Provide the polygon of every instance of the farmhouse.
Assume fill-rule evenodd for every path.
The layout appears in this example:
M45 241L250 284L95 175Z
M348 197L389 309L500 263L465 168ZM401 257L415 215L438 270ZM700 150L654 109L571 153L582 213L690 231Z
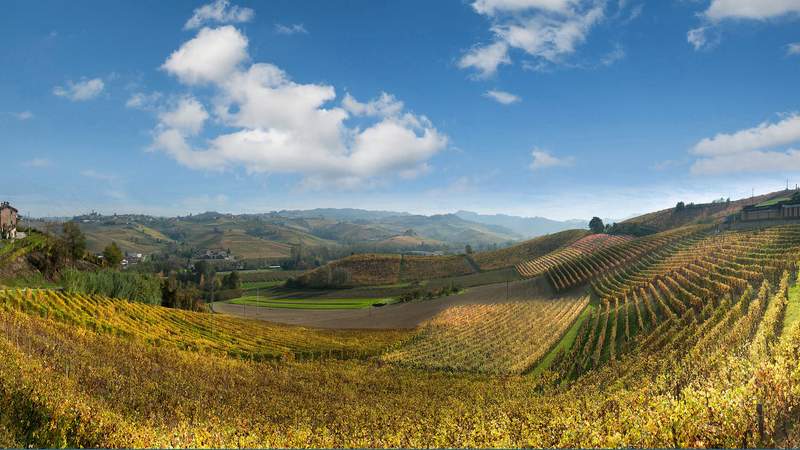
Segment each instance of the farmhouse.
M784 219L800 219L800 192L796 192L789 196L764 202L754 205L744 207L741 212L741 221L767 220Z
M17 231L16 231L18 220L18 210L10 205L7 201L0 203L0 239L15 239L17 235Z

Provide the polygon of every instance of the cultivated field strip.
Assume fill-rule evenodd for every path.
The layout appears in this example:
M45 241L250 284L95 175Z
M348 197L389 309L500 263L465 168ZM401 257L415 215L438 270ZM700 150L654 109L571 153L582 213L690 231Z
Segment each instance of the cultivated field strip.
M202 351L252 359L272 359L291 355L301 357L358 357L378 354L385 347L396 342L405 333L390 331L346 331L318 330L292 326L277 325L261 321L240 319L223 315L194 312L148 305L96 295L72 294L49 290L2 290L0 294L0 314L22 313L41 317L99 332L142 341L159 346L169 345L185 350Z
M593 284L594 293L599 297L601 305L583 325L570 354L560 362L562 372L575 376L611 360L618 359L620 354L638 345L657 347L667 338L663 330L673 330L696 322L697 317L710 316L718 307L744 300L746 305L752 297L765 305L781 275L794 270L800 251L800 226L781 226L758 231L735 231L709 235L681 242L667 257L645 257L636 263L609 273L597 279ZM760 334L758 352L766 351L764 342L774 337L775 329ZM772 312L769 316L774 320L781 312ZM784 306L776 305L781 311Z
M534 299L487 304L460 305L447 309L429 321L417 336L397 350L384 355L384 360L413 367L470 371L495 374L518 374L531 367L559 340L587 305L590 298L586 296L581 298L561 298L552 300Z
M523 262L516 266L517 271L522 277L529 278L535 277L545 273L552 267L561 263L565 263L582 255L590 253L600 249L630 241L632 238L628 236L614 236L606 234L593 234L580 239L573 243L565 247L532 260Z

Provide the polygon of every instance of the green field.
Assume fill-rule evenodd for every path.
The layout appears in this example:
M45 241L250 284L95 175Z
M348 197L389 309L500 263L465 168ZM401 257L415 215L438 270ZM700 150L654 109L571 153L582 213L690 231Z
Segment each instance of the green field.
M377 303L389 304L394 300L386 298L382 299L356 298L312 298L308 299L288 298L274 298L250 296L244 296L227 302L232 304L285 309L357 309L368 308Z
M268 289L274 287L283 285L286 282L282 280L272 280L270 281L243 282L241 287L246 291L249 291L259 289Z

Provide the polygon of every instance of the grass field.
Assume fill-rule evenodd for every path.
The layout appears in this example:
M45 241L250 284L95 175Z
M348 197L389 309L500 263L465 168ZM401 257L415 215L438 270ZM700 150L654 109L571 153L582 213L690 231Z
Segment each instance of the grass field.
M282 285L286 282L282 280L273 280L271 281L245 282L243 282L241 286L243 290L248 291L259 289L267 289Z
M796 323L800 320L800 284L796 284L789 289L788 298L783 323L783 329L788 330Z
M252 295L241 297L227 302L232 304L274 308L299 309L354 309L369 308L376 304L389 304L393 299L353 298L279 298L257 297Z

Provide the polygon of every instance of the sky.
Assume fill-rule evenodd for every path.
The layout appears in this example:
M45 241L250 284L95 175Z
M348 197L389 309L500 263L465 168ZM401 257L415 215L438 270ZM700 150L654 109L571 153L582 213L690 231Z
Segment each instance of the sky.
M746 197L800 184L800 0L598 0L210 1L9 1L0 16L0 154L3 166L0 199L10 201L28 216L66 216L87 212L180 215L212 210L239 214L322 207L348 207L432 214L462 210L554 218L625 217L690 202Z

